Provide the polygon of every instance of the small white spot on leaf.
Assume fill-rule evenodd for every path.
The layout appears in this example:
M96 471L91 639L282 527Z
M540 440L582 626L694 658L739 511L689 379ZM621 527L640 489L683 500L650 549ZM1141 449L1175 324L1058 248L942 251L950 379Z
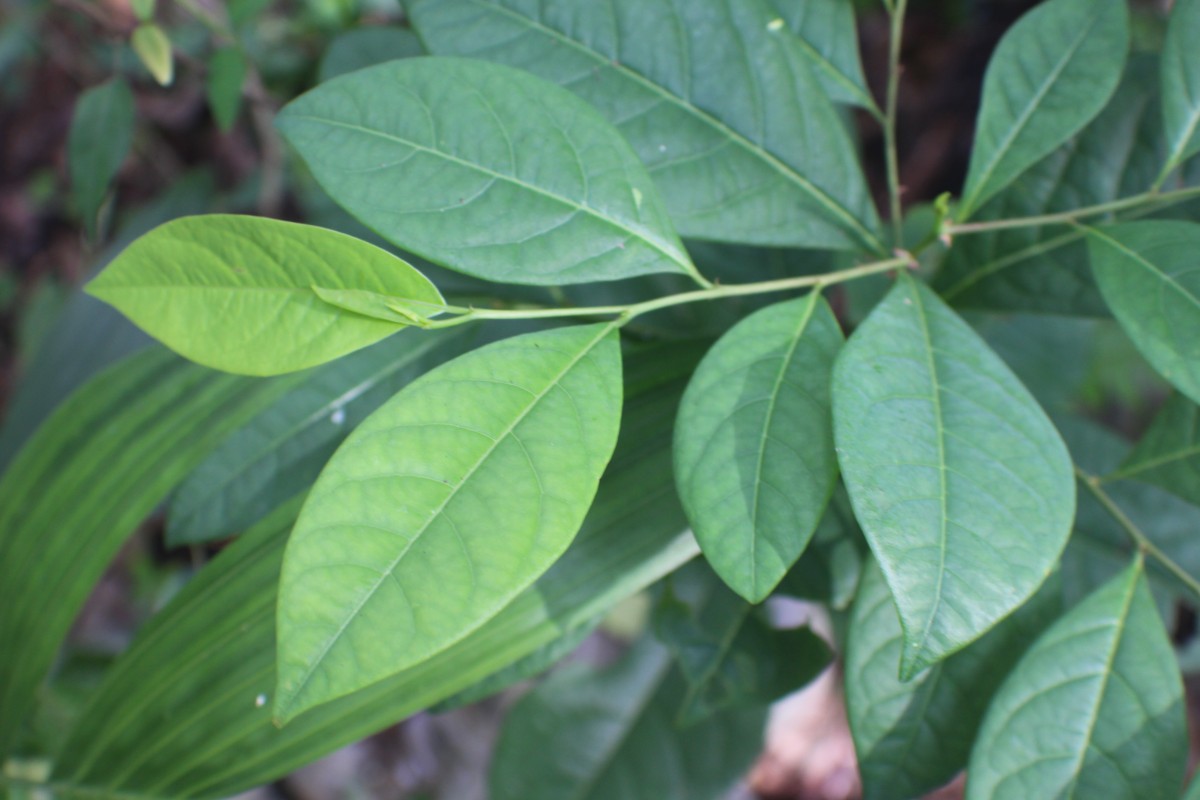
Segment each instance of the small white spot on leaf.
M342 425L345 421L345 412L343 408L338 408L330 415L330 422L335 425Z
M643 194L637 187L632 189L633 196L635 203L636 208L640 210L642 204L643 198Z
M267 695L261 693L256 696L255 701L255 707L258 708L265 706L267 699Z
M767 28L770 31L777 31L781 29L785 24L783 18L775 18L768 23Z

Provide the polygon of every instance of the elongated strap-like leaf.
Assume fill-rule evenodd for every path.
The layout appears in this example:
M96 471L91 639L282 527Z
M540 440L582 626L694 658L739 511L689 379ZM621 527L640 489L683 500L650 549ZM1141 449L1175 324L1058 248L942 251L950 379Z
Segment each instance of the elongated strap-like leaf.
M1056 430L1027 391L979 337L926 287L905 274L847 343L835 369L833 389L835 432L840 466L857 516L894 594L906 636L900 676L905 679L972 642L1030 597L1048 576L1065 545L1074 515L1075 486L1071 460Z
M68 142L68 159L75 204L89 234L95 235L98 215L109 185L123 162L132 144L135 120L135 105L132 91L123 79L115 78L81 93L75 107Z
M760 707L727 712L684 729L671 724L684 690L683 679L672 667L665 648L646 637L614 667L600 673L586 668L564 669L528 694L509 714L491 766L491 800L656 800L687 797L705 798L722 797L759 750L765 709Z
M275 675L275 593L285 542L296 508L284 509L233 543L156 617L112 670L61 753L53 780L106 791L171 797L214 798L230 796L271 780L458 692L591 620L699 553L692 537L679 534L686 526L670 477L670 429L681 391L698 355L676 345L630 356L622 438L594 505L576 541L554 567L489 622L441 654L398 675L306 713L281 729L271 723L270 704Z
M1195 402L1200 402L1200 266L1197 256L1200 251L1200 225L1178 221L1145 221L1092 230L1088 240L1094 273L1105 299L1119 322L1141 352L1162 376Z
M335 201L390 242L446 267L495 281L528 284L558 284L610 280L657 272L695 272L668 218L654 185L628 144L597 111L564 90L519 70L462 59L414 58L379 65L331 80L288 104L276 122Z
M305 709L386 678L439 652L485 622L554 562L577 533L616 442L621 406L620 352L615 324L606 323L526 334L486 346L435 369L404 389L357 428L329 461L310 494L290 541L281 581L279 613L279 682L275 701L276 717L285 722Z
M1172 800L1179 796L1187 760L1187 728L1183 705L1183 688L1175 658L1140 567L1137 562L1088 597L1041 636L1002 685L990 707L973 750L968 772L967 797L971 800L1024 800L1031 797L1108 798L1115 800Z
M439 292L424 276L398 257L354 237L317 227L261 218L227 215L207 215L174 220L137 239L87 286L89 293L109 303L163 343L192 360L226 371L255 375L279 374L317 365L377 341L399 330L405 324L342 311L319 297L312 288L366 290L429 305L431 315L443 304Z
M1100 112L1116 88L1123 72L1128 45L1128 11L1125 0L1049 0L1028 13L1007 33L993 55L985 79L973 150L959 214L963 220L1027 169L1075 134Z
M830 384L834 360L844 340L837 321L825 300L814 292L805 297L771 306L746 318L722 337L700 364L682 402L675 437L676 472L680 495L706 558L732 589L751 602L762 602L803 552L820 520L838 476L830 412Z
M1167 167L1172 169L1200 151L1200 49L1196 46L1200 37L1200 3L1195 0L1176 0L1173 6L1163 49L1162 63L1163 111L1169 150Z
M1145 434L1118 469L1116 476L1151 483L1167 490L1195 505L1200 507L1200 406L1177 392L1169 398Z
M222 437L278 397L290 381L256 381L220 374L183 362L158 347L124 361L90 381L59 408L25 446L0 480L0 650L0 753L8 752L65 635L91 590L128 534Z
M309 488L334 450L363 419L418 375L460 353L474 340L470 330L457 328L446 331L404 331L385 341L314 370L296 387L229 437L192 472L174 496L168 515L168 541L175 544L201 542L239 533L286 500Z
M801 43L766 0L605 0L547 5L536 0L413 0L408 4L415 27L431 52L478 57L519 67L566 87L600 110L628 139L660 187L674 223L685 236L762 244L881 250L878 225L854 147L801 50Z
M898 680L895 667L903 648L903 633L890 592L878 567L872 563L862 579L850 620L846 655L845 678L847 712L857 752L864 800L903 800L922 796L948 781L967 764L973 740L992 696L1028 644L1061 610L1058 584L1053 578L1030 602L986 636L906 684Z

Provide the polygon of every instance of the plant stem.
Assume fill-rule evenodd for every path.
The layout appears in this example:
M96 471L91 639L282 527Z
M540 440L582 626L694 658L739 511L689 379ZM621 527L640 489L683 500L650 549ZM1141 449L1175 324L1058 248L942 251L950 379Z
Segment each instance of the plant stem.
M1200 187L1193 187L1169 192L1152 191L1117 200L1064 212L1034 216L959 224L950 223L942 227L943 234L956 235L1056 224L1071 224L1083 218L1155 203L1173 204L1195 197L1200 197Z
M429 322L429 328L442 328L482 319L519 319L619 315L622 319L622 323L640 315L671 306L730 297L769 293L809 287L819 288L912 265L912 257L906 254L895 258L866 264L826 274L787 278L749 284L717 285L710 288L690 291L628 305L592 306L569 308L525 309L480 309L449 306L444 310L459 316Z
M889 213L892 227L894 247L902 247L902 209L897 140L896 135L902 37L907 0L895 0L894 4L889 2L890 23L888 77L885 118L883 122L889 201Z
M1115 519L1141 552L1153 558L1191 591L1196 598L1200 598L1200 583L1146 536L1101 486L1101 478L1086 472L1078 467L1074 467L1076 476L1111 516Z

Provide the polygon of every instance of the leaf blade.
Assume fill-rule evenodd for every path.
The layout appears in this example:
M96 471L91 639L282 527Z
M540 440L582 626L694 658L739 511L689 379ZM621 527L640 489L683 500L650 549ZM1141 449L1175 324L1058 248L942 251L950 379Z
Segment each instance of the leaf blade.
M1168 142L1169 153L1164 170L1166 174L1200 151L1200 88L1200 58L1194 45L1200 35L1200 4L1193 0L1177 0L1172 9L1167 28L1162 57L1163 116Z
M109 184L116 175L132 144L135 115L134 97L127 84L118 78L89 89L79 97L72 117L68 140L68 160L75 201L89 235L95 235L97 218Z

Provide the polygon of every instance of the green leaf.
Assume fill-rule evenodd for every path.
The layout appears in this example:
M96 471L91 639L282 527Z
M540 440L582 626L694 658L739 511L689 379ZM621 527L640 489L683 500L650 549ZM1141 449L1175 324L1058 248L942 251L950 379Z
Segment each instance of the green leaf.
M1121 84L1101 114L1085 129L1021 175L972 215L981 222L1057 213L1109 202L1148 190L1155 181L1167 152L1160 119L1158 59L1144 54L1131 59ZM1043 225L957 236L933 284L945 300L958 307L1033 313L1107 316L1109 312L1092 278L1083 231L1064 225Z
M907 683L898 680L895 667L903 648L903 633L891 594L877 565L872 564L865 572L850 618L845 667L846 706L863 782L863 797L869 800L904 800L925 795L948 781L967 764L971 747L991 697L1032 639L1061 611L1061 601L1053 578L1028 603L978 641Z
M303 714L281 730L271 723L269 706L275 674L276 589L284 547L296 509L284 509L233 543L150 622L115 666L55 764L54 782L90 786L102 791L163 797L222 798L268 783L313 760L386 727L480 681L594 619L699 553L675 497L670 467L670 427L687 376L698 358L688 347L670 346L629 353L626 368L628 378L621 439L582 531L561 559L491 621L442 653L391 678Z
M988 344L1009 366L1043 408L1066 410L1076 399L1085 380L1096 349L1096 320L1035 314L1006 314L1002 315L965 315L967 319Z
M746 318L722 337L700 364L682 402L675 437L675 469L680 496L706 558L731 588L752 603L762 602L799 557L815 532L837 479L837 463L834 451L829 388L834 360L844 340L840 328L826 301L814 292L802 298L773 305Z
M206 88L208 103L219 128L223 131L229 131L236 121L241 105L243 89L248 70L248 65L245 57L237 47L225 47L214 52L209 61Z
M436 654L486 622L557 560L576 534L615 445L620 416L621 380L618 338L613 322L522 335L490 345L446 363L409 385L364 422L329 461L310 494L290 541L281 581L279 612L279 676L274 713L284 723L304 710L383 679Z
M207 215L180 219L164 224L134 242L88 285L88 292L117 308L139 326L187 358L226 371L255 375L284 373L323 363L378 341L402 328L402 324L344 312L317 297L312 287L365 289L398 298L439 305L443 302L436 288L414 268L386 251L352 237L324 229L270 219L227 215Z
M1200 250L1200 225L1178 221L1143 221L1090 230L1088 243L1094 273L1105 299L1119 322L1139 350L1161 375L1195 402L1200 402L1200 272L1196 268L1197 254Z
M777 592L784 595L821 602L837 610L845 610L854 598L863 568L863 560L867 549L844 488L838 484L811 542L801 557L779 584Z
M836 102L848 103L874 110L875 104L867 88L861 65L853 0L770 0L771 5L798 38L801 51L815 70L816 76L828 96Z
M722 797L759 752L765 708L729 712L679 731L671 724L683 692L683 683L662 646L644 638L628 655L610 669L599 672L582 667L561 670L520 701L508 715L491 765L490 786L492 800L655 800L690 797L705 798Z
M1003 362L931 291L905 274L847 343L835 369L833 387L835 434L840 465L857 517L895 595L906 637L900 675L904 680L972 642L1030 597L1048 576L1065 545L1074 513L1075 486L1071 458L1051 422Z
M1179 797L1187 760L1187 727L1183 705L1183 688L1170 643L1160 621L1140 566L1137 562L1087 598L1040 636L999 690L988 711L972 753L967 790L968 800L1041 797L1096 797L1153 800Z
M345 31L334 38L322 57L318 73L318 82L322 83L338 76L396 59L418 56L424 53L421 43L412 31L400 27L371 26Z
M95 236L98 214L110 184L131 148L135 119L134 97L127 84L118 78L105 83L87 90L78 99L72 119L68 140L68 161L75 204L89 235Z
M130 6L136 18L141 22L146 22L152 20L155 12L156 0L131 0Z
M1129 45L1128 12L1125 0L1048 0L1020 19L1005 35L993 55L984 80L982 103L976 126L976 135L962 202L957 215L967 220L982 204L1080 130L1103 109L1120 81Z
M1194 505L1200 506L1200 407L1177 392L1169 398L1135 448L1122 463L1112 478L1127 478L1152 484L1167 490Z
M1195 0L1176 0L1172 9L1163 48L1162 63L1163 115L1170 153L1165 170L1169 171L1200 151L1200 51L1196 46L1200 36L1200 3Z
M671 583L685 598L669 590L655 609L654 630L656 637L670 649L688 685L677 714L679 725L691 726L727 709L766 705L812 681L831 663L831 652L822 638L807 628L775 630L762 615L764 611L728 591L716 576L701 566L693 576L676 575ZM699 577L699 592L678 585L685 577Z
M9 752L57 651L92 588L131 531L221 438L275 399L290 385L287 381L253 381L216 373L182 361L157 348L131 357L97 376L63 403L27 443L0 480L0 632L0 720L0 754Z
M170 40L161 27L151 21L139 25L131 34L130 45L139 59L158 84L165 87L172 83L174 74L172 46Z
M775 21L781 17L766 0L698 0L684 4L667 0L609 0L548 5L532 0L409 0L411 19L431 52L476 57L520 67L570 89L605 115L626 137L659 186L672 219L684 236L760 244L885 251L878 234L878 223L852 141L808 62L800 39Z
M226 439L189 476L172 499L167 521L167 541L174 545L199 543L239 533L289 498L308 489L339 444L368 415L417 376L466 350L475 339L464 327L444 331L406 332L312 371L303 382Z
M616 279L655 272L695 273L651 181L633 151L599 114L568 92L518 70L461 59L416 58L382 64L331 80L287 105L276 124L309 165L320 184L342 206L389 241L446 267L495 281L528 284L557 284Z

